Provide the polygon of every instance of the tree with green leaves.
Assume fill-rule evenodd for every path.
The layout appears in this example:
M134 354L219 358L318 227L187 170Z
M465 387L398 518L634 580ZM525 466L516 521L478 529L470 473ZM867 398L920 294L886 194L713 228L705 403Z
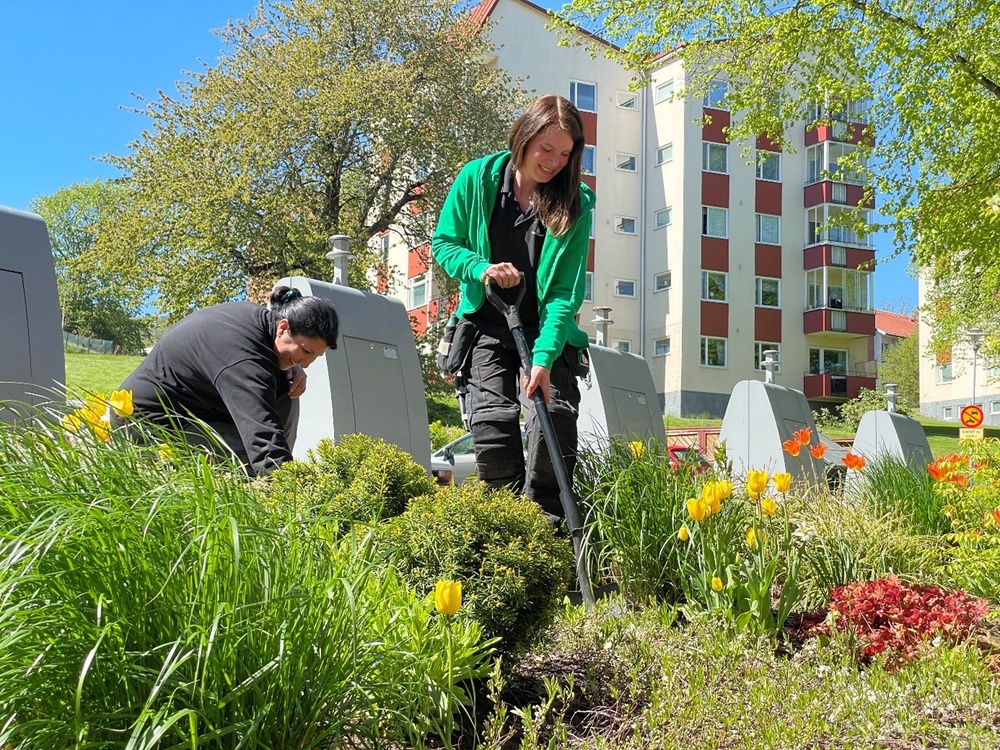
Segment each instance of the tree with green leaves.
M28 209L42 216L46 223L52 248L64 330L80 335L112 341L116 347L126 352L137 353L142 350L150 326L142 314L147 298L143 276L126 272L99 251L100 238L108 229L109 221L128 198L126 187L108 180L74 185L31 201Z
M618 58L644 76L657 55L667 51L685 60L685 95L701 96L715 79L729 80L728 104L734 116L728 137L735 142L752 144L760 133L787 147L789 128L815 120L813 103L822 103L829 114L865 98L869 101L868 128L874 139L840 167L849 171L865 163L870 183L882 200L883 229L892 232L897 253L909 252L931 281L925 314L933 316L936 348L943 349L969 326L979 325L989 332L986 348L997 351L1000 338L1000 265L995 261L1000 243L1000 58L1000 4L992 0L795 0L574 0L562 10L563 17L619 45Z
M505 73L482 63L487 43L465 9L447 0L287 0L264 0L249 19L231 21L219 34L224 45L218 65L187 74L174 97L162 92L138 111L152 121L126 155L106 157L122 171L134 194L134 202L121 214L106 247L121 262L142 269L159 293L155 304L173 320L206 305L246 296L249 283L266 288L289 273L329 279L333 265L325 259L331 235L346 234L353 238L352 282L359 288L378 257L366 247L368 240L393 226L414 247L430 239L431 223L450 181L464 162L500 146L521 100Z
M919 340L915 330L911 335L903 339L882 353L882 359L878 370L879 390L884 392L886 383L895 383L897 387L897 402L907 413L917 413L919 409L920 390L919 385Z

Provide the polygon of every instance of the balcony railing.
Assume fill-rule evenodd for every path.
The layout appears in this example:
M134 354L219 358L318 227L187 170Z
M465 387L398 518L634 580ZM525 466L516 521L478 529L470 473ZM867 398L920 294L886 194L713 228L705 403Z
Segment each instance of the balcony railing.
M856 397L862 388L875 390L876 378L866 373L859 371L846 370L839 374L827 373L815 374L806 372L803 377L803 392L807 399L820 400L848 400Z

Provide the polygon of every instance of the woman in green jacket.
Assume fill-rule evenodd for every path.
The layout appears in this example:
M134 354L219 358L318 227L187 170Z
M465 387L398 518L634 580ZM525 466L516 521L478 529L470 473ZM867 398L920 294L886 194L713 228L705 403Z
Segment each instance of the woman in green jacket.
M502 315L485 301L485 284L491 281L501 290L512 290L523 276L526 289L519 311L533 355L531 372L525 374L523 386L529 395L540 389L547 403L570 477L575 465L577 438L576 420L580 401L577 372L589 338L575 323L584 296L594 193L580 182L582 152L585 144L582 119L576 107L564 97L549 95L535 100L513 125L508 138L509 149L469 162L459 173L443 207L431 246L436 262L446 273L461 282L461 298L456 314L459 318L447 366L468 385L470 427L474 438L479 478L494 487L510 487L527 495L553 516L562 516L555 474L533 409L529 409L527 466L520 439L518 377L520 362L512 337Z

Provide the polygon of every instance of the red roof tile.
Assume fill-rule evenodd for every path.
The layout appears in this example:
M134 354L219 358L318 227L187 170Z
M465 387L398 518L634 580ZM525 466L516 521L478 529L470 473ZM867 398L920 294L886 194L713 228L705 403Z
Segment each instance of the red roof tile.
M904 315L887 311L875 310L875 327L880 333L901 338L905 338L915 332L918 324L917 318L913 316Z

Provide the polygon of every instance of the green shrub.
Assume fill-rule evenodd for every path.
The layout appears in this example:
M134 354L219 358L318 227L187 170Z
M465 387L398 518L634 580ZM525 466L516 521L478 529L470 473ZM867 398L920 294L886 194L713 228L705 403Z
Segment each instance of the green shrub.
M462 582L464 602L462 614L479 621L485 636L501 638L500 649L509 653L521 652L550 623L563 598L574 571L572 546L568 539L558 537L536 504L507 491L491 490L481 482L442 488L435 494L413 499L405 513L383 525L377 532L382 544L397 556L396 567L419 593L430 592L441 578Z
M864 414L869 411L876 410L885 410L887 405L887 397L884 391L874 391L862 387L855 398L841 404L835 409L824 408L813 412L814 421L820 429L835 428L839 427L851 431L856 431ZM896 412L908 417L910 413L903 403L897 401Z
M436 450L453 441L463 436L466 432L465 426L455 426L443 424L441 421L434 421L429 426L431 450Z
M433 492L435 485L424 468L414 463L411 456L383 440L357 434L344 436L338 444L326 438L309 451L305 460L286 463L273 473L265 486L269 505L291 507L311 514L319 511L325 516L367 523L399 515L412 497Z

